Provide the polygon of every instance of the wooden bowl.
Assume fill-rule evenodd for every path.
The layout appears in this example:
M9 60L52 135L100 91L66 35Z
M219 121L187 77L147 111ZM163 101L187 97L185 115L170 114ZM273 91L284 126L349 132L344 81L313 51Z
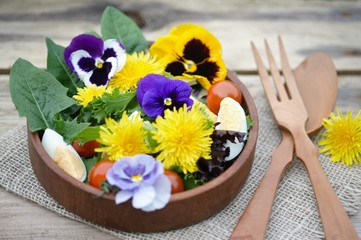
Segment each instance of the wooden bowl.
M35 173L39 181L47 192L61 205L69 211L93 223L103 226L131 232L154 232L163 231L185 227L199 222L217 213L227 206L236 196L247 179L252 166L258 134L258 117L256 107L251 95L246 88L239 80L234 72L228 71L227 78L237 84L243 95L243 106L253 120L254 124L250 131L247 142L243 150L231 167L215 179L205 184L194 189L172 195L169 202L163 209L152 212L145 212L133 208L130 201L119 205L115 205L115 197L111 194L107 194L101 197L101 191L89 185L79 181L73 178L58 167L45 151L42 146L39 134L28 131L28 143L31 162Z

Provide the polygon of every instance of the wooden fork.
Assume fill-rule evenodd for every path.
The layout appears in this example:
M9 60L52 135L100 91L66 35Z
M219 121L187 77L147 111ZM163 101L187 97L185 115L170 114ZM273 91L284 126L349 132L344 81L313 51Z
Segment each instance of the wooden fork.
M282 82L281 76L275 62L267 42L265 40L267 55L271 70L272 78L270 78L257 50L252 42L252 49L259 72L262 84L276 120L280 127L290 132L295 142L295 151L297 156L304 164L308 172L315 195L326 239L359 239L357 233L328 180L318 159L317 149L308 136L305 129L305 124L308 118L308 115L299 92L285 52L281 38L279 37L279 44L282 68L284 78L286 82ZM233 233L231 239L246 239L242 232L242 228L238 231Z

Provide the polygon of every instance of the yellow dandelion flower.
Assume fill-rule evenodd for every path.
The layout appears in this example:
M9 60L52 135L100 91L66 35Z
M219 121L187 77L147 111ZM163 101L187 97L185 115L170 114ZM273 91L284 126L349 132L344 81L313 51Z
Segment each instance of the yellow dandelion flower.
M109 81L109 86L113 87L117 87L123 91L131 90L135 89L140 79L141 78L151 73L161 74L165 71L165 66L161 60L156 60L156 58L151 56L149 53L140 52L138 53L133 53L132 55L128 55L127 58L126 63L124 67L120 72L116 73L114 77Z
M135 116L129 116L124 112L119 122L118 122L113 119L109 118L105 120L105 126L101 126L99 133L100 137L97 141L104 146L96 149L97 152L104 152L108 155L110 160L116 161L125 156L133 156L137 154L144 153L148 153L150 150L145 142L146 134L146 130L142 129L143 120L140 116L140 112Z
M73 97L77 102L80 105L85 107L88 104L93 101L94 98L102 96L104 92L108 91L106 88L106 86L98 86L94 84L93 85L82 88L77 88L77 95L74 95Z
M210 160L211 146L212 141L210 136L213 132L213 128L208 126L206 118L196 106L189 110L188 111L186 106L177 110L171 111L169 109L164 112L164 118L158 117L153 125L156 130L152 138L157 141L158 145L155 150L159 152L157 159L161 161L166 169L176 166L180 167L184 173L197 171L198 169L196 165L197 160L201 157Z
M357 164L361 162L361 109L357 114L354 119L350 111L347 112L347 115L343 115L337 108L337 116L333 113L330 114L330 118L323 121L323 125L326 130L322 135L323 139L319 140L318 144L323 147L320 151L320 153L325 153L331 156L331 162L341 162L349 167L353 164Z

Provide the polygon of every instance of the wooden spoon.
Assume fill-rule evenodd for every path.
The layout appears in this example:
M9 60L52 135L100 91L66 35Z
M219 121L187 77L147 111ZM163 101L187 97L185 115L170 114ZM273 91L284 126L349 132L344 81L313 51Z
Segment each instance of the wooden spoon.
M306 124L306 129L309 136L316 134L322 127L322 119L327 118L332 111L336 102L338 83L336 70L331 58L327 55L322 53L314 53L306 58L294 71L294 73L298 87L309 116L309 118ZM283 174L286 168L292 161L294 149L294 144L292 136L286 130L281 130L282 136L282 140L280 144L273 152L271 162L260 184L234 229L230 239L264 239L267 227L278 185Z

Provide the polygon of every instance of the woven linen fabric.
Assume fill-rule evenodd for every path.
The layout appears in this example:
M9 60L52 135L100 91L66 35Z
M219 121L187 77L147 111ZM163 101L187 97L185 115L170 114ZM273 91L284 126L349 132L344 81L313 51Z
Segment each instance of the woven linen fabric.
M228 239L234 227L261 180L270 162L272 152L277 146L281 139L278 127L273 118L269 105L262 96L255 99L260 121L258 141L253 166L249 178L237 196L224 210L210 218L199 223L182 229L156 233L129 233L103 227L92 224L66 210L56 202L45 191L37 180L30 163L28 152L26 126L21 126L11 130L4 135L0 137L0 185L6 189L64 216L93 226L122 239L149 239L153 240L174 239L202 239L211 240ZM274 204L267 232L266 239L320 239L324 237L316 203L307 173L302 163L298 160L294 160L282 179L279 188ZM357 212L361 202L361 166L347 167L339 163L331 163L328 157L320 155L319 160L347 213L351 215ZM317 141L319 136L312 140Z

